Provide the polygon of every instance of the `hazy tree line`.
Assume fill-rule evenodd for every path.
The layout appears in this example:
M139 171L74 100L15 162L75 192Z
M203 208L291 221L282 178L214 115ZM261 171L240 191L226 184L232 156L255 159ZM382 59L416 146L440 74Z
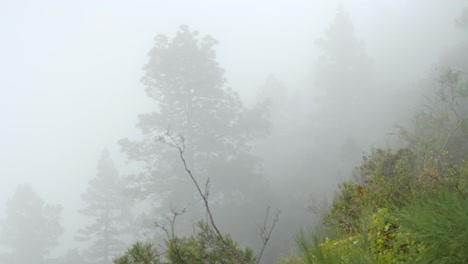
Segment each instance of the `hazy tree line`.
M87 206L79 210L90 222L80 227L75 237L84 246L57 257L49 253L57 246L63 230L60 219L62 206L46 204L29 185L18 186L7 207L0 229L0 242L6 247L1 256L1 263L84 263L256 263L274 217L267 213L277 209L281 211L263 260L266 264L275 262L280 250L287 251L285 241L292 241L301 226L320 224L323 216L326 230L339 226L336 237L343 234L351 235L358 241L360 214L367 203L362 201L360 192L387 186L397 186L408 178L398 178L395 171L401 169L406 175L416 170L405 162L415 162L419 165L417 173L434 168L432 176L460 180L466 177L466 168L462 165L468 155L468 110L466 87L468 67L468 41L442 55L436 69L424 80L418 80L417 92L407 92L410 87L388 87L366 50L365 45L355 33L351 19L343 8L338 8L336 17L316 44L321 53L310 86L322 92L314 97L307 89L291 94L283 81L272 75L259 88L257 102L253 107L246 107L234 89L229 87L222 67L217 60L215 49L218 41L182 25L173 38L158 34L149 53L142 80L147 96L155 101L154 112L139 114L137 126L141 133L138 139L124 138L117 141L126 157L140 168L140 172L130 175L119 174L109 152L104 149L94 176L90 176L88 189L82 191L82 199ZM333 203L323 203L325 214L315 218L307 209L311 207L310 193L294 192L308 186L329 190L340 180L347 180L354 175L356 180L340 187ZM298 245L306 245L298 255L281 259L285 263L336 263L326 246L308 250L304 235ZM465 8L453 22L463 35L468 29L468 12ZM209 218L203 196L209 200L210 210L222 234L217 233ZM375 146L406 147L409 151L372 150ZM189 176L193 176L204 191L201 198ZM384 177L383 183L373 178L377 169ZM394 132L391 142L385 142L384 134ZM375 217L389 217L385 211L379 211ZM358 167L364 151L370 153ZM343 246L341 254L352 252ZM417 252L403 251L413 257ZM456 186L462 194L466 189ZM421 91L428 96L419 96ZM290 192L279 192L279 188Z

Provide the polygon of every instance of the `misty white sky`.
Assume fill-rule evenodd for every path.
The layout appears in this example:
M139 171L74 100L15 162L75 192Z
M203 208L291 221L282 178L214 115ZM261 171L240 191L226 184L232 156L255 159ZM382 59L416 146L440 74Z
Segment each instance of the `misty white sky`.
M436 62L439 54L455 43L453 20L459 13L457 7L464 1L382 0L331 1L327 0L252 1L248 0L225 1L135 0L84 0L78 1L0 0L0 203L1 217L5 203L19 183L30 183L47 202L61 203L64 207L64 225L73 224L80 201L80 193L85 191L87 180L95 174L95 166L102 149L107 146L118 160L117 139L136 134L137 115L151 109L152 102L144 96L144 88L139 82L153 38L160 32L173 37L180 24L186 24L204 34L210 34L220 41L217 51L220 63L225 68L229 84L250 104L254 101L256 90L271 72L283 80L291 90L302 89L308 85L313 74L317 51L313 41L322 37L334 16L340 2L350 14L355 26L357 36L365 41L368 52L381 71L391 71L390 76L416 79L423 76L432 63ZM407 62L414 58L414 64Z

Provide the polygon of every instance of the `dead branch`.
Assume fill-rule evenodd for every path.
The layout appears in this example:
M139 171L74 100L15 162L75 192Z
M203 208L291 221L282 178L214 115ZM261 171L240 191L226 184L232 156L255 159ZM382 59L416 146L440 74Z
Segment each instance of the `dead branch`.
M167 228L165 224L162 224L158 222L155 222L155 226L161 229L166 235L168 239L174 239L175 237L175 224L177 217L186 213L186 209L184 208L180 210L178 210L174 209L171 205L171 212L172 216L171 218L167 217L166 218L168 224L169 222L170 228L170 232Z
M155 225L165 232L165 233L167 237L168 241L172 241L174 242L173 247L173 251L178 255L180 259L182 259L182 255L179 250L178 243L176 239L175 232L175 225L177 217L184 214L186 211L185 207L181 210L178 210L174 209L171 205L171 210L172 216L171 218L167 217L166 218L166 219L170 226L170 231L166 228L165 224L160 224L157 222L155 222ZM162 255L164 254L168 251L166 250L165 249L164 253L159 254Z
M272 231L273 231L275 226L279 219L279 216L280 212L278 209L273 215L273 220L271 226L267 230L268 220L270 216L270 208L268 205L266 212L264 222L263 224L260 228L260 232L259 234L262 241L262 247L257 257L257 264L260 263L261 258L266 247L271 237Z
M185 138L179 135L179 141L172 135L168 128L163 138L163 136L158 137L158 141L163 143L177 150L185 171L191 179L204 203L210 226L214 229L215 233L227 250L231 251L231 253L240 263L244 263L244 260L234 251L231 248L220 231L215 222L208 200L209 196L210 180L208 178L205 184L205 189L202 190L198 182L187 164L184 154L186 148L185 143ZM262 255L271 237L271 235L279 218L280 211L279 210L273 214L274 217L271 225L267 230L268 220L270 217L270 207L268 207L266 213L263 225L260 228L260 237L262 241L262 247L257 259L257 263L260 263ZM172 233L174 238L174 223L177 216L175 213L171 223L172 228ZM166 141L165 137L170 139Z
M233 255L238 259L240 263L244 262L242 258L235 252L230 249L229 245L224 238L224 237L215 223L213 215L210 208L208 199L209 195L209 178L205 185L205 189L203 192L192 172L188 167L186 160L184 156L185 148L185 140L183 136L179 136L180 144L168 130L165 135L171 140L169 142L166 140L160 138L159 140L164 143L176 149L179 153L179 157L183 163L184 169L190 177L203 201L208 215L209 221L210 226L214 229L217 237L219 238L226 249L230 250Z

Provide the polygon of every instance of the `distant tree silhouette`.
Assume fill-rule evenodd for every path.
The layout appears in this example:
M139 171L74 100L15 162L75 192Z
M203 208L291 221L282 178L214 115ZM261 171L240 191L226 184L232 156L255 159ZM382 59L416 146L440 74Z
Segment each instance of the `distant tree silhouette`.
M104 150L98 163L96 176L89 181L89 187L82 197L87 206L79 212L93 220L93 223L79 230L78 240L93 242L85 251L84 256L89 263L94 263L105 264L112 263L112 259L116 254L121 253L125 250L126 245L121 236L129 231L129 220L131 220L131 211L128 202L123 193L124 187L112 160L108 150Z
M139 142L123 138L120 142L123 151L132 160L144 162L144 171L132 177L132 188L137 196L143 199L153 198L157 201L159 216L168 213L171 205L184 207L192 202L196 191L187 181L177 153L174 149L158 142L158 138L169 130L172 134L184 136L185 142L185 155L188 165L196 175L203 177L202 182L209 177L214 185L213 201L227 204L231 203L244 204L253 199L248 198L262 193L255 189L265 185L259 172L259 160L250 153L250 142L267 134L269 130L269 123L266 117L266 109L261 106L251 109L244 107L237 93L225 86L224 71L216 60L215 46L218 42L210 36L200 37L198 32L192 31L186 26L182 26L173 39L160 35L156 37L154 46L149 53L149 61L145 66L142 81L146 88L146 94L156 102L156 112L140 115L138 125L144 137Z
M328 100L335 100L340 103L347 102L351 102L366 92L365 88L368 88L370 79L371 69L371 63L365 49L364 43L356 37L353 24L349 15L341 5L332 23L326 32L324 37L317 40L316 43L321 52L316 75L317 87L326 93Z
M44 204L43 200L33 191L30 185L19 185L11 199L7 204L6 217L1 221L0 232L0 243L6 246L10 250L7 254L3 256L2 263L15 264L22 264L35 263L40 264L45 263L47 257L53 247L58 245L58 239L63 231L60 222L61 207L57 205Z

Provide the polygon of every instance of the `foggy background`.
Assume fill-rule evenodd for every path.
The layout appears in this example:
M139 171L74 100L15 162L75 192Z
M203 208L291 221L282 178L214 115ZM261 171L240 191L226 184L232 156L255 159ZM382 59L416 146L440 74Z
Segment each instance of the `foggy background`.
M57 256L72 248L82 248L83 244L73 239L86 220L78 211L85 206L80 195L86 190L89 180L96 175L96 166L103 148L108 148L120 175L124 176L139 168L127 162L116 141L122 138L137 138L140 132L136 127L137 115L155 110L155 103L145 95L144 86L140 81L143 75L142 68L148 61L147 55L157 34L164 34L172 38L183 23L203 35L209 34L220 42L216 47L217 60L225 71L228 86L237 91L246 106L253 106L261 96L261 90L270 75L275 77L286 88L284 107L279 110L279 116L273 114L271 137L254 143L253 152L263 159L263 175L270 183L278 200L270 205L283 211L272 240L289 240L302 225L314 224L314 215L307 210L312 198L332 197L337 183L350 176L349 168L356 165L354 158L342 171L327 175L312 170L305 180L299 172L294 179L294 173L303 161L287 154L296 151L303 141L305 148L315 141L335 141L335 138L314 138L296 134L304 126L315 112L324 92L317 85L317 70L321 53L316 43L325 36L340 7L348 13L354 27L354 35L362 44L369 60L375 89L382 89L382 97L391 94L396 110L386 114L383 121L378 118L358 121L366 126L355 128L367 142L355 141L359 154L371 147L386 146L391 140L384 134L391 131L394 123L402 122L411 109L400 94L411 94L415 84L427 76L443 55L466 41L466 33L455 27L455 20L467 5L465 1L382 0L336 1L315 0L301 1L157 1L44 1L2 0L0 4L0 125L0 219L4 217L5 206L19 184L31 184L35 192L47 203L63 205L62 222L65 231L52 255ZM304 214L288 217L288 209L293 207ZM305 159L308 152L297 151L297 155ZM261 206L257 215L262 218L265 210ZM286 241L280 247L287 250ZM296 202L288 203L287 196ZM329 164L340 162L338 158Z

